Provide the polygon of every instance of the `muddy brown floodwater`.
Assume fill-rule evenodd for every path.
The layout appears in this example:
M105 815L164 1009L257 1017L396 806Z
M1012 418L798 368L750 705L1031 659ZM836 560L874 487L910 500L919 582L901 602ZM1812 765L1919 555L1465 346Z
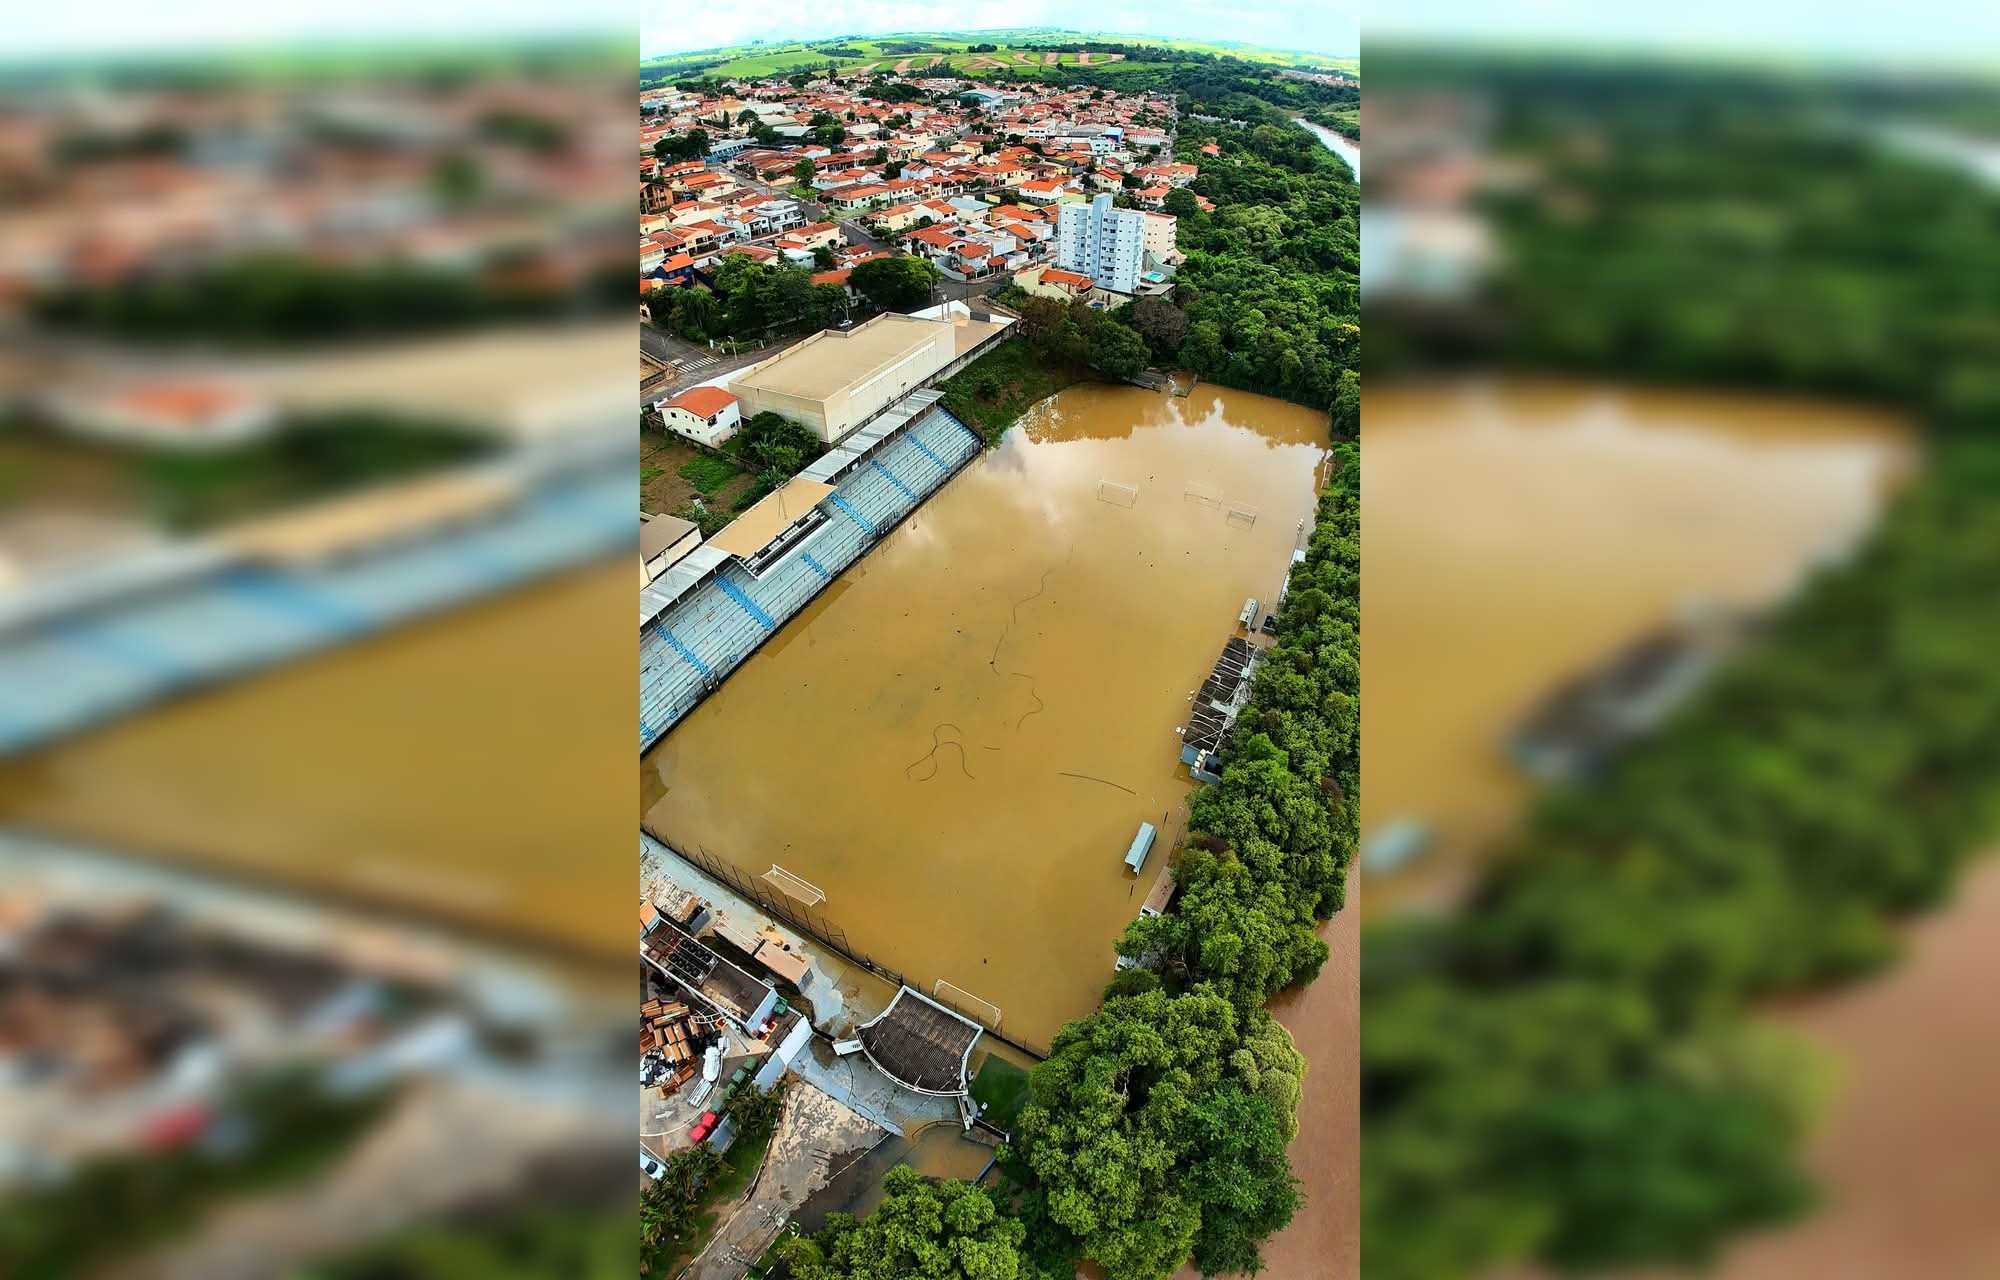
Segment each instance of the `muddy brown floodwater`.
M620 627L631 600L631 566L623 558L162 706L0 767L0 820L94 844L399 908L560 951L629 958L631 900L629 742L632 640Z
M1403 815L1428 821L1435 834L1427 868L1368 886L1369 911L1450 889L1517 820L1528 791L1501 755L1508 728L1553 686L1666 620L1690 598L1751 606L1779 598L1817 561L1864 535L1915 456L1908 424L1897 416L1833 404L1551 382L1505 381L1369 387L1366 410L1364 831ZM2000 1274L2000 1240L1983 1208L2000 1173L2000 1107L1986 1084L2000 1059L1993 1021L1969 1027L1963 1010L1981 1007L2000 932L2000 867L1987 866L1959 905L1916 931L1910 967L1875 985L1774 1013L1838 1052L1849 1072L1816 1159L1831 1193L1828 1211L1796 1230L1746 1244L1721 1272L1731 1280L1854 1280L1885 1275L1968 1278ZM1314 1039L1342 1025L1344 987L1324 980L1293 999L1286 1016L1319 1071ZM1310 1198L1298 1221L1267 1250L1273 1276L1314 1275L1292 1245L1317 1231L1338 1239ZM1315 1074L1307 1091L1307 1123L1328 1081ZM1311 1194L1312 1154L1294 1149Z
M698 844L756 876L777 864L824 890L823 914L860 950L928 992L940 978L1001 1009L1001 1031L1031 1046L1046 1046L1063 1022L1090 1011L1112 971L1114 940L1137 911L1180 827L1189 786L1175 733L1250 595L1268 604L1284 578L1328 455L1326 414L1244 392L1201 387L1186 399L1124 387L1085 386L1047 400L773 638L643 760L643 811L649 826L673 844ZM1122 859L1142 821L1161 828L1160 842L1138 879Z
M1665 623L1691 602L1754 607L1781 597L1815 563L1864 535L1913 453L1906 423L1892 414L1831 404L1682 391L1626 390L1557 382L1481 381L1433 385L1369 386L1363 439L1367 460L1363 512L1365 650L1363 835L1398 817L1421 819L1434 833L1428 858L1404 876L1370 886L1370 912L1450 888L1517 819L1527 789L1502 752L1511 728L1555 686Z
M2000 1275L2000 1230L1992 1211L2000 1176L2000 1092L1990 1084L2000 1073L2000 1019L1990 1016L1992 976L2000 964L2000 859L1991 855L1969 870L1960 898L1948 911L1914 925L1905 964L1878 981L1781 1011L1784 1021L1836 1054L1843 1065L1843 1084L1812 1160L1827 1200L1821 1213L1795 1228L1744 1243L1712 1274L1716 1280L1872 1280L1895 1275L1934 1280L1981 1280Z

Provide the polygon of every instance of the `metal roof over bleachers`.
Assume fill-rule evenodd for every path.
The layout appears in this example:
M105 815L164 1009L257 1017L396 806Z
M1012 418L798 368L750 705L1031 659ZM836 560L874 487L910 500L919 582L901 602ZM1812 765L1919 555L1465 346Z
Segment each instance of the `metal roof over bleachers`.
M965 1093L969 1086L965 1067L971 1051L984 1028L907 986L900 988L886 1010L860 1028L857 1034L870 1061L898 1083L917 1092L945 1096Z
M801 473L802 478L824 482L829 482L853 467L890 436L942 399L942 392L926 387L908 395L857 430Z
M705 543L677 562L666 573L641 589L640 627L644 627L730 558L729 553Z
M0 666L13 678L0 682L0 755L22 750L135 711L163 697L259 670L592 561L634 542L629 511L630 461L614 458L571 471L545 469L517 459L495 468L518 472L516 495L479 515L385 545L360 544L334 557L262 557L213 537L121 566L120 573L93 576L86 592L34 601L43 616L21 617L0 630Z

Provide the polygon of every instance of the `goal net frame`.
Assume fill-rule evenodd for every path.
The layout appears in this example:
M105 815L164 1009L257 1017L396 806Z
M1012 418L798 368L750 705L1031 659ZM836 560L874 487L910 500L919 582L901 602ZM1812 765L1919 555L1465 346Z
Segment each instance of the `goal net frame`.
M1129 509L1135 506L1138 498L1138 491L1136 487L1106 480L1100 480L1097 490L1097 497L1099 501Z
M774 863L769 870L760 877L771 882L786 896L810 906L817 905L825 901L826 895L819 887Z
M990 1029L997 1028L1001 1023L1002 1009L941 978L934 981L931 998ZM991 1019L981 1016L990 1011Z

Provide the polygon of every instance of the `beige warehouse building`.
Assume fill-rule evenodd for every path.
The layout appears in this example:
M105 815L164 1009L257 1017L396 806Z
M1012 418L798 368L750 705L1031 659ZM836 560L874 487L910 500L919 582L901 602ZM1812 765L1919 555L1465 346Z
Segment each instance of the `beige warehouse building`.
M880 316L846 332L826 330L807 338L778 357L731 381L728 388L740 399L740 413L745 420L767 410L806 425L828 443L837 443L860 425L946 367L955 357L955 325L948 320L929 320L893 313Z

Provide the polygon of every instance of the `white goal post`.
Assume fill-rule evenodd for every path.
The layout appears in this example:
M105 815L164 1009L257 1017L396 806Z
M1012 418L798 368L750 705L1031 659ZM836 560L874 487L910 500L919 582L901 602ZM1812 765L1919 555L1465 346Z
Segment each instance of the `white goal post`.
M988 1028L996 1028L1000 1025L1002 1012L1000 1007L982 999L942 979L938 979L934 984L932 995L935 999Z
M786 895L808 905L815 905L824 901L826 896L819 887L773 863L770 869L761 877L772 882Z
M1105 480L1099 483L1097 494L1099 500L1126 508L1130 508L1136 505L1138 492L1135 487Z

